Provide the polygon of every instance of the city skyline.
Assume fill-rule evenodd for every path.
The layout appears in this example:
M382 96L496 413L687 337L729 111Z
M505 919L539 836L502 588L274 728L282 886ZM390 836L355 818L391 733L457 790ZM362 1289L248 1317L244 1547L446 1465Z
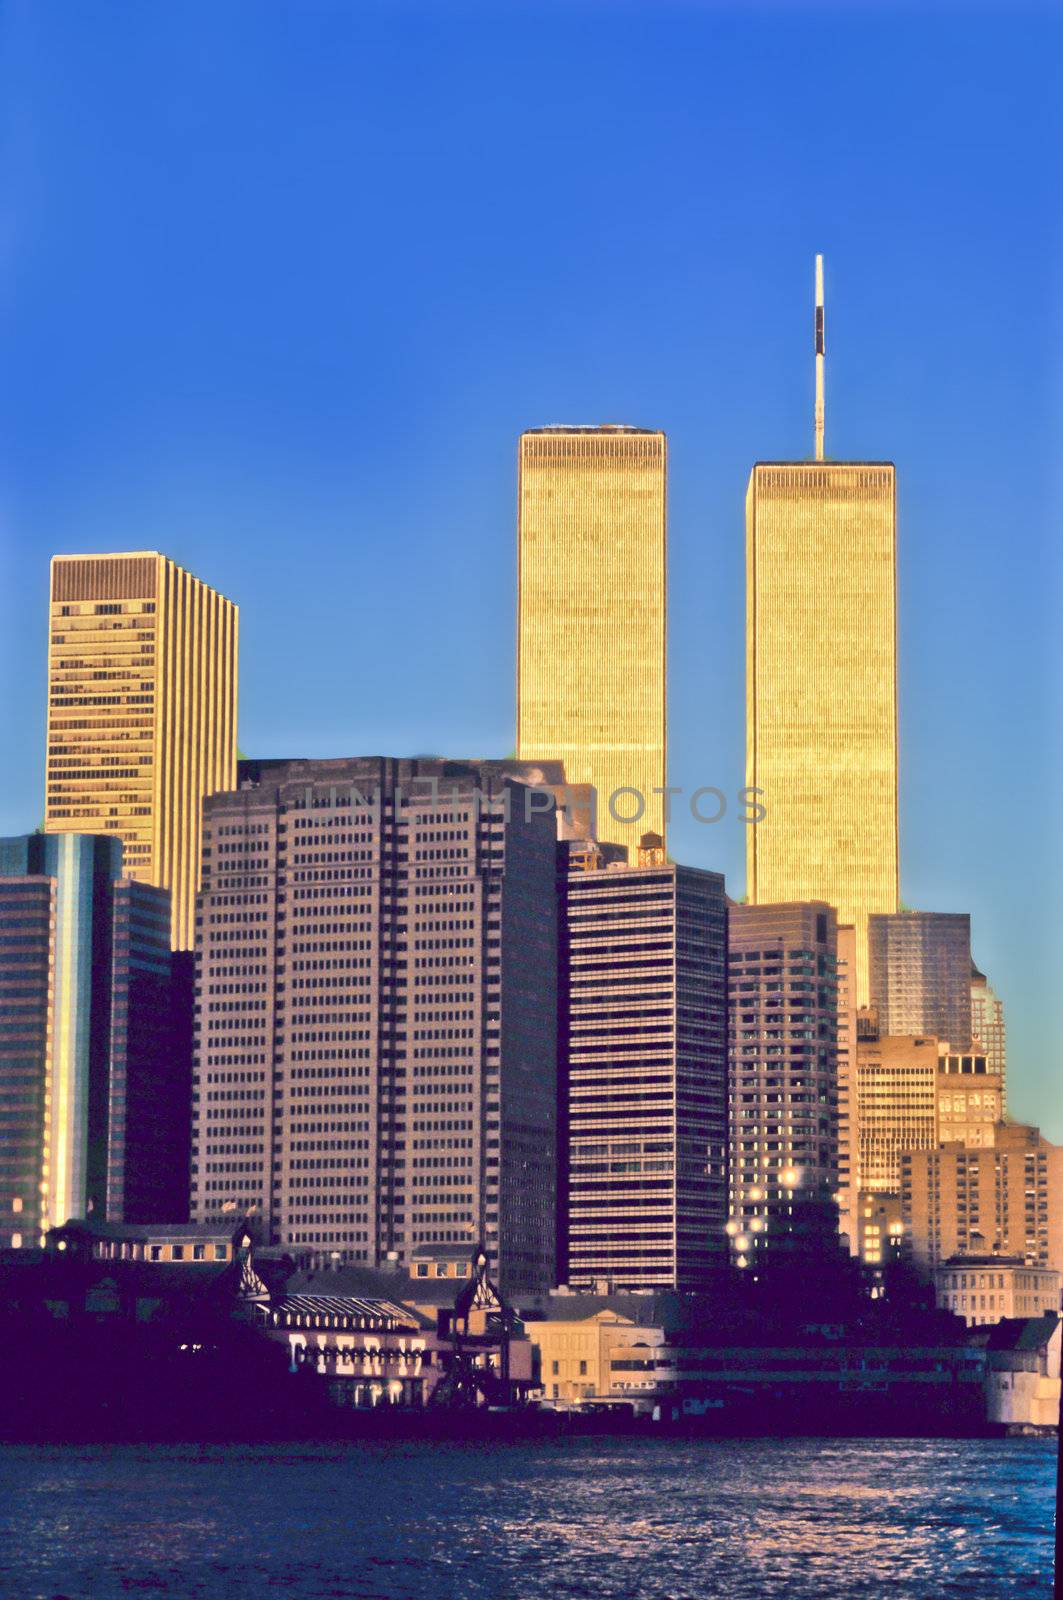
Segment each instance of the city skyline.
M54 66L65 89L55 112L67 155L65 118L80 118L83 156L63 172L48 137L32 167L17 144L10 157L24 213L46 203L50 222L29 224L16 257L46 269L22 276L2 329L20 402L3 413L6 578L4 674L20 691L4 707L4 832L17 833L41 820L46 559L55 552L158 547L243 606L242 747L256 754L336 755L357 750L505 754L512 746L515 531L514 441L523 429L562 420L619 420L666 431L671 445L670 781L736 792L742 781L741 492L754 459L805 454L809 444L808 267L815 250L827 255L832 317L828 450L843 456L887 453L900 471L900 683L902 900L923 909L971 912L974 957L1008 1008L1011 1110L1059 1137L1063 1125L1049 979L1059 955L1050 899L1031 901L1027 885L1043 883L1059 757L1028 767L1054 712L1049 439L1051 250L1029 224L1031 197L1053 181L1043 101L1010 88L1007 41L989 59L977 20L960 40L937 19L852 28L779 21L766 143L744 143L733 172L698 171L695 207L686 193L706 148L741 119L742 71L726 84L729 42L716 37L722 92L707 106L674 46L655 44L675 108L659 134L639 123L646 229L670 248L651 252L614 209L621 192L590 149L569 138L566 177L530 175L534 200L565 227L563 254L545 229L509 290L487 290L499 264L494 232L467 230L468 251L419 265L398 212L376 188L363 196L386 244L354 281L380 301L379 328L354 313L347 272L358 237L337 220L314 258L343 264L340 277L295 249L241 272L266 190L254 187L220 228L206 281L186 253L230 192L201 139L179 142L204 186L172 197L145 187L147 170L174 155L175 126L125 98L87 30L69 37ZM862 133L836 156L814 197L783 204L823 130L796 115L795 59L816 43L840 99L858 42L880 62ZM375 147L400 188L430 147L442 101L401 98L405 131L377 97ZM745 831L733 811L713 829L678 814L669 844L676 860L721 871L740 894ZM135 125L146 165L132 168L149 221L167 216L163 252L149 230L127 233L103 190L108 139L130 149ZM410 644L388 695L359 696L360 661L392 646L398 622ZM259 105L257 88L230 107L177 48L162 87L169 106L190 67L213 120ZM487 91L454 59L468 102L444 128L440 158L466 148ZM999 141L971 155L954 133L970 95L990 96ZM336 150L351 148L365 127L315 54ZM553 61L558 139L583 128L577 75ZM280 119L289 175L318 153L324 129ZM635 36L619 26L606 46L614 89L642 72ZM654 163L679 118L690 129L689 152L667 172ZM472 576L482 600L473 628L452 626ZM900 91L921 108L917 123L897 130L891 110ZM513 37L496 18L472 66ZM24 18L12 35L16 54L48 27ZM942 93L935 48L962 65ZM1044 795L1043 820L1025 818L1028 785ZM496 168L487 151L475 173L477 193ZM405 561L367 563L374 551L402 548ZM955 211L968 219L953 238L938 219ZM472 223L467 189L445 193ZM498 190L504 237L514 197ZM520 72L541 71L536 41ZM414 196L438 217L421 177ZM382 22L367 43L392 48ZM25 95L40 83L28 56ZM134 65L150 42L131 38ZM76 240L81 272L66 275ZM888 159L874 142L890 127Z

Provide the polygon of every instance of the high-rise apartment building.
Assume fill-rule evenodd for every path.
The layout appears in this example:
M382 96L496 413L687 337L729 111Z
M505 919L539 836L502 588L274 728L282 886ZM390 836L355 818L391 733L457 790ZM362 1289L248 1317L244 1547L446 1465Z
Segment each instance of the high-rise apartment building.
M870 1003L877 1011L881 1033L891 1035L932 1035L949 1044L953 1051L963 1052L971 1049L971 982L970 919L967 914L901 911L894 914L871 914L868 925Z
M970 983L971 1009L971 1037L976 1047L984 1051L993 1071L999 1075L1002 1088L1006 1095L1006 1035L1003 1003L985 977L972 963Z
M838 1228L834 1201L839 1187L838 1110L838 930L834 909L822 902L770 905L734 905L729 908L730 1072L730 1227L740 1259L752 1260L776 1239L806 1226L812 1208L820 1208L832 1234Z
M662 790L666 782L666 444L664 433L625 427L555 427L523 433L519 453L519 535L517 756L523 760L561 759L570 783L596 785L598 837L627 845L632 860L643 832L666 833Z
M937 1092L939 1048L936 1038L881 1036L857 1040L857 1113L861 1190L870 1194L899 1192L902 1156L909 1151L933 1150L937 1143Z
M927 1271L958 1255L1015 1257L1034 1265L1063 1271L1063 1148L1052 1144L1033 1126L1006 1122L998 1126L994 1146L973 1148L951 1143L932 1150L907 1152L902 1158L902 1200L906 1237L915 1265Z
M721 875L665 863L652 844L641 854L644 865L608 864L592 844L570 847L562 873L561 1046L567 1177L567 1281L573 1288L590 1289L602 1281L614 1289L697 1288L726 1260L726 903Z
M88 1215L138 1222L170 1219L187 1204L188 1057L182 1057L172 1021L182 1002L173 985L168 894L121 877L121 844L117 838L66 834L59 836L32 835L0 840L0 1197L4 1243L34 1245L48 1228Z
M747 831L747 890L751 904L821 900L835 907L839 922L857 927L857 1001L868 1002L867 919L874 912L896 912L898 905L896 587L895 469L891 463L826 461L822 454L823 304L817 308L817 459L807 462L760 462L753 467L746 501L747 785L758 790L767 814Z
M241 788L205 801L203 880L197 915L197 1022L192 1179L195 1219L205 1223L246 1212L257 1216L268 1239L315 1258L408 1263L419 1245L486 1246L508 1293L549 1287L555 1272L556 1045L557 932L555 815L500 764L368 759L241 763Z
M171 945L190 951L200 863L200 810L202 797L234 784L236 752L237 607L160 553L143 553L54 557L51 568L48 725L45 829L50 833L114 834L123 843L125 870L135 880L170 890L172 909Z

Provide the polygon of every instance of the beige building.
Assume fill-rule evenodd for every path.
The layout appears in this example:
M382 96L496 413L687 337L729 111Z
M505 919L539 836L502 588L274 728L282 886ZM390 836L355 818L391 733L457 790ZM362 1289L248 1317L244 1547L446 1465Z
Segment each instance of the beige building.
M1029 1264L1018 1256L957 1256L950 1258L933 1271L936 1304L963 1317L970 1326L996 1323L1005 1318L1030 1318L1060 1311L1061 1274L1058 1270Z
M968 1147L994 1146L997 1126L1004 1118L1004 1091L1001 1075L987 1056L976 1052L960 1054L950 1052L939 1054L937 1083L938 1143L960 1143Z
M858 1199L861 1186L859 1140L857 1073L856 933L852 925L842 925L837 928L837 1063L838 1129L838 1185L839 1231L848 1240L851 1253L858 1253Z
M906 1239L915 1265L929 1272L955 1255L1010 1255L1032 1265L1063 1271L1063 1148L1052 1144L1033 1126L1007 1122L998 1125L992 1148L967 1148L957 1143L905 1153L901 1159L901 1193Z
M653 1386L653 1350L664 1344L667 1336L661 1327L641 1323L636 1303L622 1311L605 1304L588 1312L588 1296L574 1297L574 1305L566 1305L564 1297L552 1296L541 1314L522 1317L525 1336L538 1348L543 1399L576 1405L588 1399L615 1396L626 1389ZM641 1355L649 1367L641 1374L625 1369L624 1375L614 1382L613 1361L622 1355L630 1359ZM652 1319L654 1299L647 1296L645 1311L646 1319Z
M767 815L747 830L747 886L750 903L823 900L836 907L839 923L857 927L857 1002L866 1004L869 992L867 928L870 913L898 910L895 469L890 463L812 461L756 464L746 499L747 785L758 789Z
M238 608L168 558L154 552L53 557L51 579L45 831L52 833L110 834L122 840L124 871L135 880L171 890L173 948L187 951L193 944L195 894L199 884L202 797L232 787L235 779Z
M932 1151L937 1143L937 1093L939 1050L936 1038L906 1037L859 1038L857 1045L857 1114L860 1176L862 1191L874 1193L898 1193L900 1185L902 1155L911 1151Z
M596 785L598 838L635 848L643 832L666 833L662 789L666 782L666 439L662 432L616 427L551 427L522 434L519 449L519 540L517 757L523 761L562 760L569 783Z

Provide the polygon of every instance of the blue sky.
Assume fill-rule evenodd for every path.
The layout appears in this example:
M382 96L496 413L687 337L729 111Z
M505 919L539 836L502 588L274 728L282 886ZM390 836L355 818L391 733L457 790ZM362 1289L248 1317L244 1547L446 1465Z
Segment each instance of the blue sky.
M975 955L1008 1004L1011 1109L1063 1140L1060 1016L1060 511L1063 22L1051 9L784 5L444 3L40 3L8 0L0 16L0 753L0 832L34 826L42 812L47 557L57 551L159 547L241 604L240 745L250 753L508 753L514 741L515 439L527 425L615 421L666 428L670 442L670 780L736 790L743 781L743 496L753 459L807 455L811 447L810 296L813 252L828 260L828 453L895 460L899 476L903 894L909 905L973 913ZM676 858L725 870L733 893L743 892L743 827L732 814L714 828L677 823L670 839Z

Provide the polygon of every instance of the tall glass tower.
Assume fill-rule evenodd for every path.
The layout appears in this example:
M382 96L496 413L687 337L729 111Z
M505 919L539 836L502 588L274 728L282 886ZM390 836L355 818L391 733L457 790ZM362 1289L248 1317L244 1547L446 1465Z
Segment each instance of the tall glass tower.
M666 781L666 441L664 433L625 427L558 427L526 432L521 438L519 460L519 606L517 756L523 761L562 760L569 784L593 784L597 790L597 833L600 840L628 845L632 860L643 832L665 833L662 789Z
M46 804L45 831L111 834L122 841L126 872L135 880L171 890L173 948L192 949L195 899L200 873L201 798L234 785L236 753L237 607L162 554L144 553L54 557L51 572Z
M751 904L820 900L835 906L839 922L857 927L857 1000L868 1003L867 919L871 913L898 910L895 468L888 462L834 462L823 456L822 387L823 337L822 274L818 267L816 454L810 462L760 462L753 467L746 503L747 619L747 784L758 789L767 815L747 830L747 893Z

